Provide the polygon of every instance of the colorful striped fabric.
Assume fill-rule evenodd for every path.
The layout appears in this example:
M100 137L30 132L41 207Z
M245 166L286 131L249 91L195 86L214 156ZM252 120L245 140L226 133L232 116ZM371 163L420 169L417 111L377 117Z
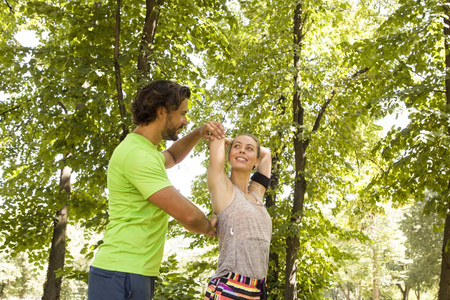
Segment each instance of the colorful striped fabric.
M265 280L261 280L250 278L234 273L229 273L221 278L213 278L208 284L204 300L242 300L246 299L255 300L266 299L267 295L267 289Z

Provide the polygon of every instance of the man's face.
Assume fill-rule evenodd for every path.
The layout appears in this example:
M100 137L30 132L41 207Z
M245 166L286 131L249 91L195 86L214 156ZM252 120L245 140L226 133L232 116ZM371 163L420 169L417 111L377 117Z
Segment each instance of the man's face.
M188 101L187 97L186 99L182 101L181 105L179 107L176 111L169 111L166 116L166 121L162 133L162 138L165 140L171 140L175 141L178 140L178 135L181 129L188 124L186 115L188 111Z

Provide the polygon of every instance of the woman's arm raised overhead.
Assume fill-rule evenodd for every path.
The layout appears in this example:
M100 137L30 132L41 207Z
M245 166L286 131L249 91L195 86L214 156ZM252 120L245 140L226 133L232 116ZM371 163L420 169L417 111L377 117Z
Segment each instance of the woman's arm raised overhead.
M255 171L263 175L268 178L272 177L271 176L272 161L270 149L265 147L261 147L260 157L260 161ZM250 184L249 188L254 192L258 194L262 199L264 195L267 188L260 183L255 181L251 181Z
M215 139L209 142L210 154L210 159L207 171L207 183L213 209L214 213L218 214L226 208L231 202L234 189L232 184L225 172L225 163L226 159L225 150L225 138L220 139Z

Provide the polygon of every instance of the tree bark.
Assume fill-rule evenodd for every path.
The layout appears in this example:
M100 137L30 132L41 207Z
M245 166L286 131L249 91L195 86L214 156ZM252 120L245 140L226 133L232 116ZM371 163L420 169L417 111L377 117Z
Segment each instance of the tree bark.
M120 42L121 20L121 0L116 0L116 15L115 36L114 67L115 71L115 75L117 98L118 104L122 121L122 134L120 138L120 141L124 140L128 133L128 129L125 119L127 114L125 106L123 97L123 93L121 79L121 73L119 61L120 51Z
M443 244L442 249L442 256L441 269L440 282L439 287L438 300L446 300L450 299L450 256L448 250L446 249L449 242L450 234L450 214L447 214L445 221L444 230ZM450 200L448 206L448 211L450 211ZM450 190L450 180L448 187ZM449 89L446 93L448 94Z
M46 280L44 284L44 288L42 300L56 300L60 299L60 294L62 281L62 277L57 277L55 272L64 268L66 240L66 233L69 209L67 205L65 205L56 213L56 217L54 221L54 227L51 247ZM71 187L70 181L71 175L71 169L67 166L61 170L60 183L60 192L65 191L68 199L70 199Z
M344 288L340 283L338 283L339 287L343 294L346 300L350 300L350 290L348 284L347 286L347 290L345 289Z
M269 208L275 206L277 198L276 190L278 186L279 182L279 170L280 168L278 155L276 154L272 160L272 169L273 177L270 183L270 186L267 193L265 198L266 200L266 207ZM275 266L273 268L269 267L268 274L268 281L267 283L270 291L270 287L278 283L279 279L279 256L277 252L270 251L269 256L269 266L271 265Z
M421 296L420 288L417 290L415 290L415 293L417 300L420 300L420 294Z
M408 300L409 298L409 292L410 290L407 284L405 282L405 289L403 289L402 285L398 283L397 286L400 290L402 294L402 300Z
M149 73L151 68L149 60L150 57L153 52L153 44L159 17L159 6L161 6L164 1L162 0L146 0L146 16L144 24L142 38L141 37L140 53L138 59L138 71L140 71L140 77L138 81L145 81Z
M444 230L444 234L442 250L442 254L441 271L439 287L438 300L446 300L450 299L450 254L447 249L450 237L450 214L447 213L445 221ZM446 16L444 19L444 28L445 50L445 64L447 72L450 68L450 52L448 40L450 37L450 10L448 6L444 5L445 12ZM445 83L446 101L447 105L450 105L450 79L446 78ZM450 201L448 201L448 211L450 211ZM450 137L450 127L447 129ZM450 189L450 179L447 187Z
M378 271L378 245L375 244L373 248L373 298L371 299L375 300L379 300L380 298L379 284Z
M299 126L294 137L295 163L295 175L294 196L289 229L289 234L286 240L286 258L285 283L284 300L290 300L297 299L297 275L296 260L298 256L299 248L299 225L301 221L306 190L306 180L304 176L306 161L306 149L304 141L301 137L303 129L304 110L302 106L299 89L301 81L300 70L300 56L302 48L303 34L303 28L306 19L303 15L303 11L302 2L299 2L296 6L294 13L294 43L297 47L294 51L294 66L297 71L294 77L293 114L293 119L294 125Z

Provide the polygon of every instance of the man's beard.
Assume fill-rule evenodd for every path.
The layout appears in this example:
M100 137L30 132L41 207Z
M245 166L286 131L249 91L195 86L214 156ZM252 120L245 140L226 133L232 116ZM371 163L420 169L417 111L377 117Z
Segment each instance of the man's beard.
M163 140L170 140L174 141L178 140L178 137L177 130L182 128L183 126L178 127L180 128L176 128L173 124L169 119L170 118L166 118L166 121L162 132L161 133Z

